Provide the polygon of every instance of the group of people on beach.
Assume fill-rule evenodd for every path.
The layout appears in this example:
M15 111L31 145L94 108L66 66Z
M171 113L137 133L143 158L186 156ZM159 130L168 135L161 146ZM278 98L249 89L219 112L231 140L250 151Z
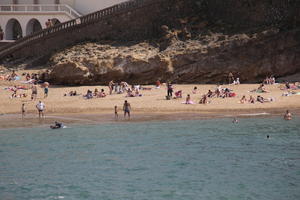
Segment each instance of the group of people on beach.
M160 80L156 80L154 88L148 87L143 87L139 85L129 85L126 81L116 82L112 80L108 83L108 93L106 93L104 89L95 88L92 92L90 89L82 96L87 99L108 97L106 95L121 94L125 94L124 98L131 97L138 97L142 96L139 90L144 90L159 89L163 86L165 86L167 93L166 99L168 100L182 98L183 96L183 90L179 90L175 91L174 85L170 81L162 84ZM200 95L199 104L210 104L213 98L229 98L238 96L230 87L231 83L236 85L240 84L239 78L235 79L230 73L229 76L230 85L226 86L217 85L215 88L210 89L202 95L196 86L192 89L191 93L187 94L183 104L197 104L192 99L191 95ZM41 83L38 74L32 73L33 74L25 73L21 74L25 78L27 86L15 85L6 89L12 92L11 98L27 98L27 93L16 93L21 90L31 90L31 94L30 99L35 102L38 98L38 83L44 90L44 98L48 98L49 88L49 82ZM260 102L258 103L272 102L276 99L272 98L274 97L266 98L260 94L255 97L251 94L248 99L244 94L239 101L240 104ZM258 88L249 92L262 93L270 93L265 89L265 84L275 84L275 78L272 76L266 78L259 86ZM126 99L123 105L124 117L130 118L131 110L131 105ZM40 118L44 117L45 107L46 107L44 102L40 101L35 106L38 112ZM289 91L295 89L300 89L299 84L291 84L287 81L281 89ZM19 77L17 73L13 70L11 74L5 76L5 80L12 81L20 80L20 83L26 83L15 77ZM75 90L65 94L64 96L79 96L78 92ZM26 110L25 103L22 103L21 112L22 110L22 118L25 117ZM118 107L117 104L114 108L115 118L118 119ZM291 119L291 113L287 111L284 118L287 119Z
M209 99L216 97L217 98L223 98L234 97L237 95L231 89L226 87L224 88L223 88L219 85L217 85L217 86L214 91L213 91L209 89L207 92L208 93L203 94L200 99L199 104L205 104L210 103ZM181 90L176 91L175 93L175 97L173 97L173 87L170 81L167 84L167 94L166 99L169 100L173 99L182 98L183 91ZM186 101L182 103L187 104L195 104L191 99L191 95L189 94L187 94ZM197 87L195 86L193 90L192 89L192 94L198 94L199 92Z

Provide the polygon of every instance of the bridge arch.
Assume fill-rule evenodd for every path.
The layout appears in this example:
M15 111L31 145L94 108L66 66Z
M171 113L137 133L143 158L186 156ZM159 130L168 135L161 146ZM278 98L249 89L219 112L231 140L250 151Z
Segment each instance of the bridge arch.
M26 35L29 35L39 31L42 30L42 26L40 22L37 19L33 18L29 20L26 26Z
M13 18L9 20L8 21L5 28L5 38L8 40L16 40L24 36L23 35L22 29L20 23L17 19Z

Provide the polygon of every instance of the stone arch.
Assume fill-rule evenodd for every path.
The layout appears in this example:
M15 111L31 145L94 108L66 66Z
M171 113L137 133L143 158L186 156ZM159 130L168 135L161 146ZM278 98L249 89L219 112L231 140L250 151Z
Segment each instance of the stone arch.
M42 27L40 23L37 19L33 18L31 19L30 19L26 26L26 35L29 35L39 31L42 30Z
M55 25L62 23L56 18L52 18L51 21L52 19L52 24Z
M21 26L18 20L14 18L13 18L9 20L6 25L5 30L5 38L8 40L16 40L21 38L22 36L23 38L23 34Z

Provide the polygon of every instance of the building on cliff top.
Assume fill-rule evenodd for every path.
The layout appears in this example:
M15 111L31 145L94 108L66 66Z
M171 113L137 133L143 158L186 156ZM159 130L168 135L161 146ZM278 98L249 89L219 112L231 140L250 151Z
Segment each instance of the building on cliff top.
M4 34L4 39L0 42L9 42L14 41L19 38L26 36L46 28L46 23L50 18L53 24L64 22L101 9L126 1L127 0L0 0L0 25L2 29Z

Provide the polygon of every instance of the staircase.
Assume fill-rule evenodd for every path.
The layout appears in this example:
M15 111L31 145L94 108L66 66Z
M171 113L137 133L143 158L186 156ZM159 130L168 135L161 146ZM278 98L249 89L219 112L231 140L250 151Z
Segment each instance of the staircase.
M131 1L124 2L107 8L75 19L62 23L58 24L54 26L40 31L22 38L13 43L3 46L0 50L0 63L4 62L4 59L8 57L12 58L14 57L12 54L21 49L27 47L29 47L43 40L46 40L52 37L56 37L59 33L64 32L69 34L85 26L89 25L103 21L108 20L112 17L118 15L132 12L137 9L142 7L146 7L152 4L156 4L161 2L165 0L129 0ZM55 47L48 47L55 49Z

